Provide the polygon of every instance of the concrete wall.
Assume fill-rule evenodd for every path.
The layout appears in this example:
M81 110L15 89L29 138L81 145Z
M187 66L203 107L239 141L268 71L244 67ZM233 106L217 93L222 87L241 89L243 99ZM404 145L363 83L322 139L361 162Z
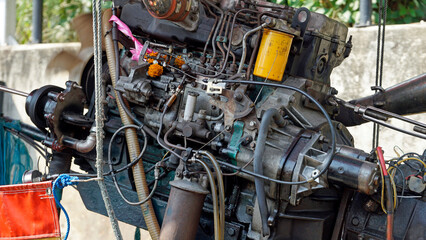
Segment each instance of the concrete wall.
M386 39L384 51L383 76L383 87L387 88L410 78L426 72L426 22L406 25L392 25L386 26ZM348 33L353 36L353 49L349 57L343 61L341 65L334 70L331 76L332 84L339 92L338 97L345 100L349 100L373 94L373 92L369 87L375 85L375 74L377 39L377 26L363 28L351 28ZM390 158L394 156L393 147L398 146L406 152L412 151L422 153L426 147L426 140L424 140L406 135L387 128L381 128L379 144L384 147L386 157ZM363 125L349 128L350 132L354 135L355 142L355 146L369 152L372 147L372 123L367 123ZM409 117L424 123L426 122L426 113L414 115ZM409 129L407 124L400 124L399 121L391 120L390 123Z
M49 44L6 47L0 47L0 81L6 82L7 86L27 92L47 84L63 86L68 77L68 72L60 69L47 69L48 64L59 52L66 51L76 54L80 46L77 42L68 44ZM383 84L385 88L422 73L426 72L426 23L386 26L386 35L384 73ZM339 97L348 100L372 94L370 86L374 85L375 73L377 27L367 27L369 28L350 29L350 33L353 37L353 49L351 55L332 74L332 85L339 90ZM69 212L71 220L71 228L70 239L114 239L108 218L90 212L85 209L76 191L72 188L67 188L65 192L64 205ZM381 132L380 145L384 146L386 157L394 157L393 148L396 144L406 152L413 151L421 153L425 149L426 141L408 136L391 130L382 128ZM6 94L3 106L4 114L11 117L23 119L24 123L29 121L24 109L25 98ZM362 126L349 128L355 138L356 146L369 152L371 150L372 124L368 123ZM134 227L124 224L120 225L125 239L133 239ZM426 122L426 114L420 114L412 117L418 121ZM61 228L65 229L64 217L61 217ZM143 239L147 239L147 235L143 235Z

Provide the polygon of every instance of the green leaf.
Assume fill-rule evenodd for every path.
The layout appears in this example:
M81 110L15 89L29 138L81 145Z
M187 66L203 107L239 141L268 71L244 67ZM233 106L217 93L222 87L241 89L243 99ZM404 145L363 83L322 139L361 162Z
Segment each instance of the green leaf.
M407 14L407 10L405 6L400 3L398 3L399 9L399 13L402 17L403 16Z

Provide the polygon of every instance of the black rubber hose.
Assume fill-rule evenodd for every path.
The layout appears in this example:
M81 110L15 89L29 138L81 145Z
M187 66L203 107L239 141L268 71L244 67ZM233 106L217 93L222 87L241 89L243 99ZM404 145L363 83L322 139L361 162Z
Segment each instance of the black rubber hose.
M273 119L278 126L282 127L285 125L285 121L283 117L279 113L277 109L269 109L263 114L261 122L259 132L256 142L256 146L254 154L254 172L258 174L263 175L263 159L265 148L266 139L268 134L269 127L272 120ZM265 191L264 186L264 180L259 178L255 178L255 186L262 224L262 232L264 237L270 234L269 228L267 223L268 215L268 211L267 207Z

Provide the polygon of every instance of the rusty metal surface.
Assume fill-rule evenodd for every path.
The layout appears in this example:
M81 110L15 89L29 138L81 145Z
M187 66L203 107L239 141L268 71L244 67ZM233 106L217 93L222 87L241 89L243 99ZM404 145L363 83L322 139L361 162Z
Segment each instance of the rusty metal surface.
M191 240L195 238L200 218L206 192L201 191L202 187L195 183L192 184L200 187L188 188L188 184L183 184L186 186L182 186L182 182L188 182L183 180L178 180L173 182L176 183L176 187L172 185L166 210L160 234L160 240L187 240L185 239Z

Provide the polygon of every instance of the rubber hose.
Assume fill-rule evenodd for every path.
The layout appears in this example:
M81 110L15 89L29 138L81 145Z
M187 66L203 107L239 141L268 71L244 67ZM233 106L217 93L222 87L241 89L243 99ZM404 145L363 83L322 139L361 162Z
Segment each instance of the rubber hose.
M279 127L285 126L285 121L279 113L277 109L269 109L263 114L261 122L259 132L256 142L256 146L254 154L254 172L258 174L263 175L263 157L265 149L265 145L268 132L270 124L273 118ZM262 224L262 232L264 237L270 234L270 231L267 223L268 215L268 211L265 192L263 179L255 178L255 185L257 197Z
M105 37L105 47L107 55L108 65L109 66L113 89L115 89L116 81L115 53L113 46L112 36L108 33L112 26L109 21L112 15L111 9L106 9L103 15L102 24L103 33ZM153 208L151 199L144 204L141 205L143 215L147 227L152 239L155 240L159 239L160 227ZM149 195L149 190L146 179L142 161L139 161L132 169L137 193L139 200L146 199ZM137 133L135 129L126 129L125 134L130 160L137 159L140 152L140 148L137 136ZM116 99L118 108L123 125L133 124L133 122L124 110L118 99ZM118 93L114 90L116 97Z

